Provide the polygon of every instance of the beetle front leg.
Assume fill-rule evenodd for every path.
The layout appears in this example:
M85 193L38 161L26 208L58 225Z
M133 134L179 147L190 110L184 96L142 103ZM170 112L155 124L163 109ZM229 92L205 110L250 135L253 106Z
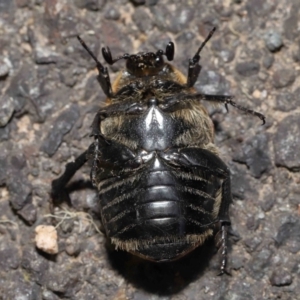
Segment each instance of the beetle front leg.
M198 78L199 75L202 67L201 66L199 63L200 58L199 54L198 57L190 59L189 60L188 74L187 79L187 84L186 82L187 87L193 87Z
M212 36L216 29L215 27L214 27L201 45L196 53L193 58L189 59L189 66L188 70L187 83L186 82L187 87L191 87L194 86L195 82L196 82L202 67L201 66L199 63L201 56L200 58L200 53L203 48L208 41Z
M106 96L110 98L114 96L112 92L111 82L110 79L108 71L108 69L101 64L91 50L82 39L78 36L77 37L77 38L83 47L90 55L96 63L99 74L98 73L97 79L102 89Z

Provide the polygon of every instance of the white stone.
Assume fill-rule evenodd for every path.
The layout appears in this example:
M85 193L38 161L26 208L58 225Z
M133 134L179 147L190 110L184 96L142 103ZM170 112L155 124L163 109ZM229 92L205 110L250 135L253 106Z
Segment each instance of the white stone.
M36 247L46 253L51 254L57 254L58 252L57 232L54 226L46 225L40 225L35 228L35 234L36 232L35 239Z

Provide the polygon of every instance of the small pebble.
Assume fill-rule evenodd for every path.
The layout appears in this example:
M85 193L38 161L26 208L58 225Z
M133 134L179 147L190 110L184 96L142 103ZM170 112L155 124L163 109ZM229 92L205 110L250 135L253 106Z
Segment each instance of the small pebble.
M0 78L2 78L6 77L9 73L9 69L8 65L4 62L0 60Z
M291 46L292 52L292 56L295 62L300 62L300 46L299 44L297 45L293 45Z
M25 220L26 220L29 225L33 225L36 220L37 216L37 210L35 206L31 203L28 203L21 209L17 211L18 215L19 215Z
M261 96L261 92L258 90L254 90L253 94L252 92L253 97L259 99Z
M65 250L67 254L71 256L79 254L80 250L80 244L78 240L77 236L70 236L66 241L66 246Z
M11 118L15 108L14 106L14 102L12 98L6 95L2 95L4 96L0 96L0 127L2 127L6 125L9 121ZM1 65L0 67L1 69Z
M104 0L75 0L75 5L80 8L82 9L84 8L91 11L96 11L100 10L104 6L105 2Z
M51 156L55 153L61 144L63 140L64 135L65 135L71 130L78 119L80 114L79 108L77 104L72 104L72 105L62 112L55 121L53 127L51 131L49 131L48 135L44 140L41 147L41 150Z
M289 86L294 82L296 77L295 72L294 70L290 69L279 69L275 71L272 77L272 83L275 88L281 88Z
M260 68L260 64L254 61L245 61L247 62L242 62L237 64L235 68L238 74L242 75L243 76L248 77L254 75L255 75L259 72Z
M46 225L40 225L35 228L35 232L36 234L35 239L36 247L46 253L51 254L57 254L58 252L57 232L54 226Z
M265 43L269 51L274 52L278 51L283 45L282 39L280 34L276 31L275 30L271 30L267 32L264 37Z
M143 5L147 2L144 0L131 0L131 2L135 5Z
M105 18L111 20L118 20L120 17L120 11L113 6L108 6L105 11Z
M283 286L290 285L292 282L292 278L291 274L287 271L285 270L275 270L272 274L270 278L271 285L276 286Z
M299 170L300 164L299 150L300 138L300 114L293 114L295 115L290 115L281 121L279 123L273 140L275 156L275 164L278 166L282 166L286 168L291 169Z
M268 54L264 56L263 61L263 63L262 61L264 67L267 69L269 69L272 65L274 62L274 58L272 54L268 53Z

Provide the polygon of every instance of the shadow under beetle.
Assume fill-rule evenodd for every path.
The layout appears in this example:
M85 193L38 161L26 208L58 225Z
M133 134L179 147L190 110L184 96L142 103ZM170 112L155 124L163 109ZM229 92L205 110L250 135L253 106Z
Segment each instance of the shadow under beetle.
M219 228L221 232L219 242L222 258L219 274L226 272L227 249L227 231L230 224L228 209L232 198L230 184L230 170L219 157L217 147L213 144L214 136L213 123L201 102L205 101L229 104L245 112L258 116L265 124L265 117L261 114L238 105L232 101L232 96L206 95L198 93L193 87L201 70L200 59L200 52L215 31L214 27L189 63L187 78L169 63L164 62L163 55L171 62L174 56L174 44L169 41L165 51L159 50L155 53L151 52L132 55L126 54L113 60L109 47L102 49L102 54L106 62L111 65L121 59L126 59L126 67L118 76L112 85L107 68L103 66L79 36L78 40L96 62L99 73L97 79L107 97L106 106L98 111L92 124L92 135L95 142L73 162L67 164L64 174L53 182L52 186L54 193L59 193L65 186L74 174L88 159L92 158L91 180L99 194L101 221L106 235L116 247L155 262L170 261L180 258L199 246Z

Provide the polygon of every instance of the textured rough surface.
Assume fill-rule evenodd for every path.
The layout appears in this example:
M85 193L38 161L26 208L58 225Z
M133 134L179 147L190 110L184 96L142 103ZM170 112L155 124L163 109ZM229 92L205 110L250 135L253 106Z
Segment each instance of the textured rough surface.
M300 170L300 157L299 153L300 137L300 113L296 114L292 114L284 119L280 122L276 133L273 140L275 153L275 163L279 166L283 166L287 168Z
M12 98L7 96L8 95L3 95L0 99L0 127L7 125L14 111L14 105L13 100Z
M260 64L256 62L252 61L248 61L250 62L242 62L237 64L236 66L236 70L238 74L243 76L248 77L254 75L255 75L259 72L260 66Z
M213 299L298 299L300 294L300 222L300 161L299 54L300 36L299 32L300 10L299 0L200 1L114 0L64 1L50 0L5 0L0 2L0 212L0 299L123 299L205 300ZM237 103L265 114L267 119L265 127L256 117L242 114L231 106L227 114L225 109L207 106L216 126L216 143L220 149L221 156L231 169L234 200L230 208L232 223L229 238L229 269L232 276L218 277L219 258L212 240L183 259L169 264L152 264L122 252L114 252L100 231L96 194L89 182L89 163L76 173L68 188L65 201L58 207L51 207L50 184L64 169L64 165L84 151L93 140L89 136L92 119L98 108L104 104L105 97L97 83L95 65L75 38L79 33L103 63L100 53L101 46L109 46L114 57L126 53L164 48L169 40L175 41L175 65L186 74L188 59L192 57L213 25L218 30L201 53L202 70L196 85L197 90L205 93L234 95ZM39 225L57 225L59 252L53 256L37 250L34 243L35 228ZM120 61L109 69L112 81L125 62Z
M289 86L295 81L295 73L293 69L281 68L277 70L276 70L273 75L273 86L276 88L281 88Z

